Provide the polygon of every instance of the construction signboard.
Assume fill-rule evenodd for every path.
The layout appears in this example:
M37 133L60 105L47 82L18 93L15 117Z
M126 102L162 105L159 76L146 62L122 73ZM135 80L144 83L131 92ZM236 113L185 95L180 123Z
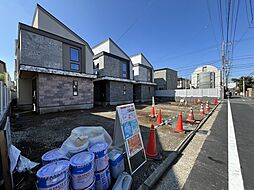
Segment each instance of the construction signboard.
M129 104L125 105L117 106L116 111L116 116L114 128L114 146L121 148L124 146L126 151L127 155L128 162L131 174L132 174L140 168L146 161L146 157L143 143L139 125L138 122L137 116L134 104Z

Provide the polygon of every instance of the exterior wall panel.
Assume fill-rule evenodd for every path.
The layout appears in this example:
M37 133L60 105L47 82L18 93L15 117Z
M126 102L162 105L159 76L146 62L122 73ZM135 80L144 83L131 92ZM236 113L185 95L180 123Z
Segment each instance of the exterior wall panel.
M45 108L49 109L53 107L56 111L68 109L70 106L78 108L89 108L93 107L93 82L89 79L74 77L69 77L57 75L45 74L38 74L38 106L40 110L44 110ZM73 97L73 82L74 80L78 81L78 95Z
M30 32L23 30L21 30L21 60L20 64L37 66L55 69L63 70L63 66L62 47L62 42L43 36Z
M121 104L133 102L133 84L131 83L126 83L120 82L110 81L110 99L111 105L117 104ZM125 89L126 94L123 93L124 85L125 85L126 91Z

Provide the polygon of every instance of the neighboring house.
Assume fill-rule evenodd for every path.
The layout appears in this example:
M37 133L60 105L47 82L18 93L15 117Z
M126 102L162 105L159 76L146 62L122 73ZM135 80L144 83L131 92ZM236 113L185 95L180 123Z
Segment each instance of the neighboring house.
M177 80L177 89L190 89L190 85L191 87L190 82L191 84L190 80L185 78L179 77Z
M161 68L163 69L158 69L154 71L154 80L157 85L156 90L167 90L171 89L173 90L177 88L177 71L167 68Z
M11 86L11 79L9 73L7 72L6 63L1 60L0 61L0 81L2 81L9 89Z
M32 26L19 23L18 40L16 40L16 63L17 97L17 103L20 108L37 110L35 111L42 113L66 110L75 109L85 109L92 108L94 103L93 90L93 84L92 79L97 78L93 73L93 53L88 43L85 41L52 15L39 5L37 5L33 19Z
M205 66L198 67L192 74L192 80L191 85L192 83L193 88L220 88L221 82L221 72L216 67L209 65L203 65Z
M133 64L134 78L134 79L136 82L134 85L134 101L137 102L143 102L150 101L152 100L152 96L154 96L156 83L154 83L154 71L153 67L143 54L138 54L130 57Z
M127 54L110 38L105 41L99 44L93 48L94 56L93 61L94 59L94 70L98 77L94 82L94 96L95 104L100 105L115 105L133 102L133 83L135 82L133 79L133 66L131 61Z
M0 61L0 73L6 73L7 71L6 67L6 63L1 60Z

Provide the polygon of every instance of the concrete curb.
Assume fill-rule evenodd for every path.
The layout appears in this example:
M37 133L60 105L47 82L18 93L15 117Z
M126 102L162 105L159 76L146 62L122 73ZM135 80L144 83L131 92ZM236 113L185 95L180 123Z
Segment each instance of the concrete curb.
M145 181L142 185L139 186L138 190L148 190L152 188L160 178L167 169L170 169L174 162L180 155L185 148L190 142L195 135L198 130L199 130L212 114L220 104L222 102L218 102L218 103L209 113L204 119L202 119L198 126L190 133L189 133L181 143L175 150L173 153L169 154L169 155L159 166Z

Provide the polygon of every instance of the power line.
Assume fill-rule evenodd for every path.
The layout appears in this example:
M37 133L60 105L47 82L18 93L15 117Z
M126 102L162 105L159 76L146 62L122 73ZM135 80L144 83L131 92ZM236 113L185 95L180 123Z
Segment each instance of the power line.
M215 39L216 43L218 43L218 42L215 31L214 32L214 28L212 20L211 12L208 0L206 0L206 4L207 6L209 19L212 27L212 31L214 39ZM219 56L220 56L219 47L217 50Z
M238 16L239 12L240 0L238 0L237 7L236 17L234 29L233 37L232 44L233 42L232 53L232 58L234 54L234 48L235 44L234 46L235 37L237 26Z
M223 22L222 13L221 0L217 0L218 9L220 20L219 18L220 22L220 26L222 35L221 38L222 40L220 41L224 41L224 35Z
M227 19L227 30L226 39L226 43L230 42L229 41L228 38L229 40L229 33L230 19L230 12L231 4L231 0L229 0L228 6Z
M145 5L142 11L141 11L135 19L129 26L120 36L116 41L117 42L118 42L130 31L141 18L144 14L143 14L145 11L150 5L152 1L153 0L148 0L150 1L147 1L146 7Z
M182 57L188 55L192 55L198 53L205 52L203 51L211 50L215 48L217 48L218 44L211 46L209 46L209 47L196 50L188 52L174 56L170 56L172 57L168 56L163 58L165 59L159 60L156 61L164 62L169 60L170 59L175 59L179 57Z

